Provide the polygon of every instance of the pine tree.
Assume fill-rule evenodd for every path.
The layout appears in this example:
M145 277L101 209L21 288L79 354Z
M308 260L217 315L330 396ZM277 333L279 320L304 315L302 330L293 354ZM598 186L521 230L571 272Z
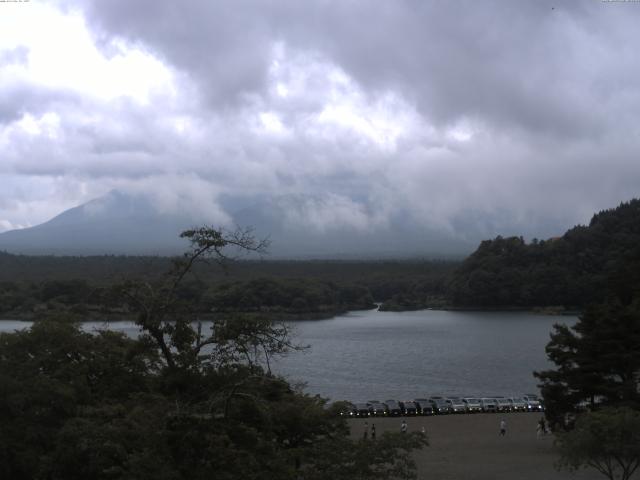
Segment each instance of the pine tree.
M610 299L604 303L589 307L574 326L555 325L550 341L546 348L549 359L557 365L556 369L533 373L541 382L541 389L547 408L547 415L552 423L559 423L566 413L578 411L582 405L592 409L600 405L628 406L636 409L640 407L640 394L638 390L640 378L640 301L636 299L625 305L618 297Z

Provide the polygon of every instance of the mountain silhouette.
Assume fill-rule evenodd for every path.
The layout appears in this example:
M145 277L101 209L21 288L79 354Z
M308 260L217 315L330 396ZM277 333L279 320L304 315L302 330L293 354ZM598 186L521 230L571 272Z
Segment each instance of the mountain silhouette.
M455 238L450 234L418 226L411 219L396 215L383 224L372 227L359 218L355 226L330 196L294 195L255 198L228 197L221 203L232 219L231 225L253 228L255 235L260 238L269 237L271 244L269 251L271 258L353 258L437 256L459 256L469 253L476 243ZM134 255L172 255L182 253L189 245L178 236L183 230L206 222L185 213L160 211L146 195L125 193L114 190L103 196L65 211L48 221L33 227L0 233L0 249L11 253L30 254L81 255L123 254Z

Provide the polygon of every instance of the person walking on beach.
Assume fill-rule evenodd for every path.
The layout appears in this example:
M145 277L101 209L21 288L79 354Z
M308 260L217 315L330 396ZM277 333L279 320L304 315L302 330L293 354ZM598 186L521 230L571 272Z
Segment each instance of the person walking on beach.
M403 420L401 426L401 433L407 433L407 424L405 420Z
M365 421L364 426L363 438L365 441L368 437L368 431L369 429L368 422Z
M376 439L376 431L375 424L372 424L371 429L371 439L374 440Z
M544 417L540 417L542 418L538 421L536 432L538 438L546 434L546 426L545 422Z
M505 436L506 434L506 422L503 418L500 422L500 436Z

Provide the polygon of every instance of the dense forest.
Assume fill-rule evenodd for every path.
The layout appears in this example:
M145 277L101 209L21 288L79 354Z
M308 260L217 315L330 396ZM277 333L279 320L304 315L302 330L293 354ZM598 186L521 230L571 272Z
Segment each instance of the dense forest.
M350 310L375 308L375 304L402 297L407 292L426 291L430 296L434 291L443 296L447 278L459 262L418 260L406 261L276 261L238 260L228 262L222 270L218 265L202 264L194 266L194 276L182 284L176 295L190 302L194 310L203 314L218 312L267 312L275 318L321 318ZM34 318L44 313L64 311L77 314L86 318L123 317L130 313L130 308L112 288L127 280L154 281L170 268L171 259L162 257L137 257L105 256L83 257L29 256L0 253L0 316L6 318Z
M527 244L521 237L498 238L491 240L483 241L475 252L467 258L453 274L448 287L448 297L452 305L462 307L529 307L562 306L568 308L582 308L588 304L602 301L611 283L621 283L620 288L624 289L624 284L631 286L637 279L640 266L640 200L635 199L594 215L588 226L576 226L565 233L562 237L545 240L534 240Z
M470 309L524 309L541 308L552 313L584 309L588 304L601 302L612 288L630 298L636 285L640 285L640 200L634 199L613 209L603 211L594 215L588 226L576 226L560 237L543 240L534 239L528 243L521 237L497 238L482 242L474 253L453 269L438 276L406 282L400 290L384 298L383 310L405 310L429 308Z
M635 199L594 215L588 226L576 226L560 237L527 242L521 237L497 238L485 241L464 262L417 260L393 261L294 261L238 260L230 262L222 269L215 265L202 264L194 267L194 276L175 293L191 303L193 310L203 314L222 312L264 312L277 319L322 318L350 310L375 308L377 302L382 310L411 310L429 308L521 308L548 308L552 311L582 309L590 303L601 301L608 285L619 283L619 290L640 272L640 200ZM130 313L130 306L113 292L113 287L128 279L151 281L160 277L171 266L171 258L108 256L81 257L27 256L0 253L0 316L4 318L33 318L45 312L75 313L85 318L122 317Z

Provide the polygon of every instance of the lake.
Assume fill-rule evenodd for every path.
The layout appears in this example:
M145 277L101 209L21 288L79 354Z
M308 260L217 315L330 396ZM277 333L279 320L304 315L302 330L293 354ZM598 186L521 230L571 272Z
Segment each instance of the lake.
M518 312L465 312L425 310L412 312L357 311L326 320L292 322L296 343L311 346L306 351L293 353L275 362L273 368L293 382L305 382L307 392L328 397L333 400L346 399L354 401L373 399L410 399L438 394L478 396L502 395L507 396L538 391L532 371L550 367L544 350L554 323L575 324L576 317L561 317ZM138 329L132 322L112 322L108 327L135 336ZM28 326L26 322L0 321L0 331L10 331ZM87 331L105 326L101 322L88 322L82 325Z
M500 395L507 396L538 391L532 371L550 367L544 350L554 323L574 324L578 318L542 315L518 312L465 312L426 310L413 312L388 312L370 311L354 312L327 320L295 323L298 342L312 345L308 351L294 354L278 362L278 368L291 380L304 380L307 384L307 391L335 399L361 400L394 398L409 399L438 394L480 396Z

